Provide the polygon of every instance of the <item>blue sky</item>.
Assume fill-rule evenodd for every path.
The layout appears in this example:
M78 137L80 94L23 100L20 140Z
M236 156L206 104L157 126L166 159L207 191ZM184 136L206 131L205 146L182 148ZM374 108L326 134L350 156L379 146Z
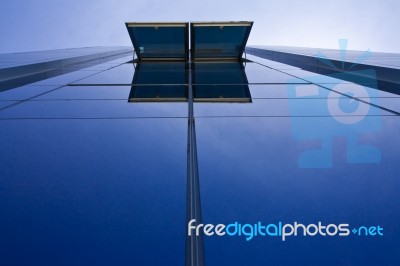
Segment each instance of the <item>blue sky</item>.
M130 41L124 25L125 21L198 21L251 20L255 22L249 41L250 44L255 44L337 48L337 40L342 38L349 39L348 49L394 52L400 53L400 38L398 34L400 23L398 16L400 9L400 1L396 0L380 1L376 0L364 1L321 1L316 0L302 1L275 0L271 1L263 0L238 1L234 0L166 0L162 1L148 0L117 0L113 1L91 0L71 0L67 1L49 0L15 0L0 2L0 32L2 37L0 43L0 53L106 45L130 45Z

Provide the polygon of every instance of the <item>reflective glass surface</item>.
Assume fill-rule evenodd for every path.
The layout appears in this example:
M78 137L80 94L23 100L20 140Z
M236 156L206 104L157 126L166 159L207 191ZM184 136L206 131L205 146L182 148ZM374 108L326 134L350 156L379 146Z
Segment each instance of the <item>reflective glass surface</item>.
M135 69L135 64L131 63L125 63L112 68L105 71L98 72L97 74L89 76L86 78L80 79L72 84L106 84L110 85L115 84L122 84L127 85L131 84L133 77Z
M289 236L283 241L281 236L254 235L248 240L249 230L237 236L203 235L206 265L399 265L400 230L398 144L400 140L399 108L400 96L392 87L382 87L379 81L372 79L371 71L356 72L368 76L368 82L340 73L328 76L250 55L251 61L196 61L190 64L177 62L132 62L132 57L127 57L13 89L0 91L0 209L3 215L0 221L0 265L121 265L182 265L185 261L189 188L188 175L189 156L193 151L191 137L196 140L198 170L199 176L202 220L204 224L289 224L349 224L349 235L344 237L337 235ZM383 235L370 231L360 234L352 230L363 227L383 227ZM189 111L189 92L194 96L193 120Z
M232 102L236 101L241 102L247 102L251 101L251 96L249 91L248 82L244 66L242 62L232 61L228 61L224 62L205 62L192 64L192 73L193 93L195 101L209 101L213 102L218 101L223 102L225 101Z
M160 62L154 63L144 62L136 64L134 75L133 77L131 91L129 97L129 101L135 102L136 101L154 101L158 102L165 101L186 101L188 96L188 89L187 85L188 79L188 63L172 62Z
M193 84L247 84L248 82L245 71L246 66L241 62L229 61L224 62L197 62L193 64L194 75L192 80Z
M122 47L85 47L87 48L67 49L48 51L29 52L10 54L0 54L0 83L1 90L11 89L34 83L38 85L65 85L66 80L69 76L70 82L91 73L74 72L78 70L86 69L95 65L99 65L105 63L109 65L115 65L118 60L133 54L132 48ZM58 78L61 74L64 76L62 81ZM92 71L92 74L97 72ZM91 69L96 71L97 69Z
M0 101L7 100L24 100L37 95L42 94L60 87L61 86L55 85L25 85L14 89L4 88L4 91L0 85Z
M385 228L384 236L358 236L352 233L346 238L326 236L289 236L284 242L280 236L254 236L251 240L246 241L247 236L208 236L204 238L206 264L217 265L295 265L299 264L310 265L340 264L361 265L385 265L397 260L399 241L398 223L400 218L398 191L400 184L398 177L397 146L391 144L400 142L400 127L398 117L395 117L380 117L380 127L371 132L359 132L360 128L354 127L347 128L331 117L246 118L197 118L196 123L201 183L203 223L222 224L226 225L237 222L243 224L255 224L260 221L264 226L271 223L300 223L308 225L312 223L333 224L348 223L354 227L363 225L370 226L379 224Z
M57 60L76 58L80 56L87 56L94 55L99 57L100 53L102 58L105 61L112 61L113 58L108 57L111 55L116 54L123 52L131 53L132 49L128 47L113 47L111 46L107 47L103 47L100 46L96 47L74 48L67 49L51 50L42 51L26 52L4 54L0 54L0 69L19 66L32 64Z
M129 95L131 87L129 86L100 86L64 86L50 93L42 95L35 99L40 100L106 100L122 100L126 101Z
M246 53L244 56L247 59L253 61L253 60L256 62L261 64L272 68L281 70L286 69L299 69L301 68L285 64L270 60L262 58Z
M342 45L341 49L327 49L311 48L301 47L269 46L250 46L252 47L281 52L311 56L320 56L327 59L332 60L343 60L350 62L362 63L393 68L400 69L400 55L395 53L372 52L369 50L365 51L361 51L347 50L347 40L343 40L339 45Z
M295 77L293 75L252 62L240 63L218 62L197 62L191 66L196 72L194 78L196 79L192 84L222 84L260 83L271 84L280 83L285 84L289 82L294 83L309 83L309 81ZM147 83L158 84L160 79L164 84L179 84L182 79L183 63L153 63L144 62L143 65L140 76L145 78L143 82ZM127 63L113 68L79 80L73 83L77 85L86 84L131 84L137 64ZM243 79L243 74L236 75L239 69L244 70L247 81ZM176 64L178 67L172 67ZM141 82L140 78L137 83Z
M186 154L186 119L98 120L58 120L0 120L0 162L1 166L0 189L0 207L2 214L0 221L0 232L2 240L0 244L0 261L2 265L91 265L180 265L184 260L185 236Z
M151 117L187 117L187 104L183 103L128 103L128 94L125 100L81 100L77 99L73 100L48 100L44 101L36 100L21 103L12 108L4 110L0 112L0 118L7 118L48 119L113 119Z
M290 75L290 73L286 73L278 70L267 67L257 63L250 62L245 64L245 70L247 78L249 83L264 83L268 84L280 83L285 84L289 82L294 83L309 83L309 82L300 78Z
M172 101L176 102L181 101L187 101L187 97L188 87L187 85L150 85L148 86L136 85L131 87L131 90L129 96L129 102L167 102Z
M119 64L129 62L132 57L116 62L109 62L21 87L0 91L0 108L14 106L0 110L0 208L3 214L0 224L0 265L28 265L33 263L43 265L110 265L114 264L157 265L179 265L184 259L185 239L185 218L187 103L128 103L134 71L133 64L130 64L128 86L113 86L100 79L99 86L68 86L71 82L99 73L110 71ZM154 252L160 256L153 256Z
M16 101L6 100L2 100L4 101L0 101L0 108L3 108L13 104L17 102Z

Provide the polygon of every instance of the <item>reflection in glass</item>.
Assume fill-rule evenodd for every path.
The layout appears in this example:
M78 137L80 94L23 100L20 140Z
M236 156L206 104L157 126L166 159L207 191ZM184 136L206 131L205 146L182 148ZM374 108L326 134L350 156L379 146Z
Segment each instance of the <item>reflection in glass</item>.
M193 83L194 101L211 102L251 102L251 97L248 85L248 83L243 62L235 61L228 61L224 62L198 62L193 64L192 81Z
M242 62L234 61L228 61L224 62L205 62L189 64L181 62L141 62L137 64L134 72L131 89L128 102L158 102L187 101L188 95L188 86L192 84L194 99L195 101L208 102L251 102L251 98L244 66ZM192 83L188 85L189 67L191 67L191 79Z
M187 90L188 68L188 64L181 62L145 62L136 64L135 71L133 77L131 89L128 102L151 102L174 101L187 101Z
M51 51L28 52L8 55L0 55L0 72L0 92L16 88L37 82L45 82L51 78L56 77L63 75L62 80L70 71L72 76L79 72L75 71L107 62L111 65L119 65L112 60L114 60L125 57L133 52L130 48L118 47L85 47L87 48L69 49L63 49ZM58 84L39 84L42 85L63 85L76 80L69 80ZM58 79L54 78L53 81ZM89 71L87 74L90 75Z
M280 47L280 51L274 51L274 49L264 49L249 47L245 51L258 57L300 68L305 71L309 71L316 74L317 80L308 80L317 83L331 79L340 79L340 82L346 81L364 86L377 85L373 88L400 96L400 88L399 69L387 67L385 64L384 53L374 53L374 57L380 57L379 61L358 61L361 52L357 51L346 51L347 58L344 62L337 54L340 52L336 51L322 50L314 51L314 49L305 48L301 48L301 54L296 54L300 48L289 48L294 50L285 52L283 49L287 50L287 48ZM289 72L285 70L284 72Z

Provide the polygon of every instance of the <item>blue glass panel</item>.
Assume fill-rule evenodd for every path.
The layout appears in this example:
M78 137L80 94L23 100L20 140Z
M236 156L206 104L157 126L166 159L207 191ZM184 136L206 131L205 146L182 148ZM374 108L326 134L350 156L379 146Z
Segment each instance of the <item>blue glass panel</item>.
M192 84L234 84L255 83L280 83L285 84L289 82L294 83L309 83L308 81L297 78L283 72L266 67L256 63L246 63L243 65L245 74L247 81L243 79L243 75L236 75L241 68L235 63L224 62L224 63L197 62L192 66L196 71L195 76L196 80ZM182 84L187 82L185 78L185 82L181 82L185 76L186 70L183 63L154 63L144 62L141 66L141 72L140 76L145 80L139 79L135 84L149 84L149 80L153 84ZM127 85L132 83L137 64L130 63L121 65L75 82L73 84L77 85L107 84L120 84ZM215 81L210 83L210 79Z
M154 59L158 58L181 59L183 60L187 58L188 54L188 23L126 23L127 28L136 52L140 60L141 59Z
M231 62L196 62L194 65L194 69L196 70L194 84L210 84L210 80L214 80L213 84L231 84L264 83L280 83L285 84L289 82L294 83L308 83L310 82L300 79L299 79L285 73L260 65L260 64L248 62L243 64L243 65ZM237 74L243 68L244 70L245 74Z
M381 106L385 108L387 108L393 111L400 113L400 97L391 97L389 98L378 98L376 102Z
M186 145L187 119L142 119L138 120L105 120L0 121L0 207L2 214L0 221L1 249L1 265L100 265L179 265L184 262L185 236L186 160Z
M0 118L16 118L39 119L91 119L120 119L129 118L152 117L187 117L187 103L129 103L128 100L129 93L124 100L62 100L30 101L24 102L13 107L0 112Z
M247 102L251 101L251 96L249 90L245 69L242 62L234 61L229 61L227 62L205 62L192 64L192 77L194 100L197 101L217 101L219 102L224 101L233 102L238 101L243 102Z
M194 101L211 102L251 102L251 96L249 90L249 85L228 85L194 85Z
M109 61L132 54L132 49L111 47L109 48L102 48L97 48L65 49L64 50L48 51L21 53L0 55L0 58L4 60L0 70L0 85L8 87L10 89L29 84L42 85L64 85L75 80L74 75L82 74L82 72L77 72L70 75L66 74L67 73ZM52 77L63 75L61 79Z
M85 63L91 64L92 63L98 63L102 61L106 62L107 61L111 62L116 54L119 57L130 54L132 54L132 49L128 47L111 47L113 46L104 47L98 46L100 47L95 47L75 48L67 49L51 50L28 52L14 53L4 54L0 54L0 69L24 65L29 65L43 62L47 62L56 60L71 59L75 58L76 59L80 56L95 56ZM84 59L88 60L88 58Z
M353 97L360 99L367 102L371 102L376 105L385 108L398 112L400 112L400 96L387 92L366 87L354 86L355 84L345 83L343 88L353 86L353 90L352 93L344 91L344 94ZM290 102L300 101L302 99L323 99L327 100L326 95L316 95L312 93L303 95L301 99L293 95L288 95L288 85L284 84L275 84L271 85L263 84L259 84L255 85L249 85L251 97L253 100L262 99L286 99ZM339 98L339 102L345 100L345 96L334 93L330 93L329 96L330 101L334 101ZM351 99L348 99L348 103L352 104L356 104L356 101L351 101ZM363 91L367 92L367 94L362 94ZM310 86L309 84L304 86ZM299 104L300 107L303 104ZM356 105L354 108L356 109Z
M286 70L281 70L282 72L287 74L292 75L295 77L307 80L307 81L312 82L319 84L323 84L328 83L328 84L341 83L350 83L352 82L348 81L335 77L325 75L317 74L314 72L298 69L293 70L291 69L284 69ZM376 83L376 80L371 82Z
M109 84L107 85L118 84L123 84L127 85L134 84L187 84L187 68L186 63L172 62L161 62L159 63L145 62L137 64L129 63L120 65L111 69L99 73L89 77L80 80L74 83L75 85ZM135 71L139 71L140 73L135 74Z
M135 72L133 77L132 84L146 84L144 85L153 84L187 84L188 80L188 74L187 70L188 66L187 63L181 62L159 62L155 63L151 62L145 62L141 63L135 64Z
M194 107L196 116L292 116L332 116L343 117L343 119L351 119L351 117L358 117L361 119L365 116L394 115L385 111L381 106L385 107L384 102L384 98L378 98L368 94L364 87L358 86L348 88L349 84L343 84L333 87L343 94L341 94L318 86L314 84L294 84L282 85L278 84L276 85L250 85L252 96L253 96L252 103L246 104L224 104L216 105L205 103L196 103ZM377 92L373 88L370 93ZM345 95L347 95L355 98L350 98Z
M98 70L92 70L94 71L86 70L78 70L80 71L75 71L65 74L51 78L44 79L40 81L30 84L31 85L66 85L71 83L76 82L82 79L96 74L101 72Z
M16 103L16 101L6 100L0 100L0 109L5 107L8 106L9 106Z
M367 57L372 56L395 59L396 55L385 54L368 52L360 54L360 52L348 52L351 56L347 59L345 50L337 51L328 51L331 56L324 56L322 51L322 55L315 56L306 56L308 48L303 51L296 47L297 53L283 53L270 50L263 50L248 47L248 52L254 53L266 58L300 67L305 70L321 74L326 76L304 72L300 70L295 71L297 76L302 75L302 78L311 82L321 84L328 84L334 82L341 82L335 79L353 82L360 85L373 87L390 93L399 94L400 88L400 83L398 78L400 73L398 69L385 67L378 62L364 62ZM340 53L341 59L337 60ZM287 73L292 70L286 70Z
M316 48L296 47L272 46L251 46L253 47L263 49L264 51L266 50L271 54L276 51L292 54L299 54L308 56L312 57L319 56L332 60L336 60L340 61L344 59L344 61L349 62L354 62L358 64L366 64L368 65L395 68L399 69L400 67L399 61L400 55L395 53L388 53L365 51L355 51L344 49L339 50L335 49L324 49Z
M234 22L220 23L217 22L213 23L191 23L191 45L192 57L193 59L212 58L241 58L243 52L253 23L251 22Z
M244 66L242 62L233 62L228 61L224 62L197 62L191 65L194 73L192 81L193 84L248 84L248 82L245 71L248 65Z
M249 83L284 83L282 84L291 83L309 83L309 81L294 77L291 75L284 72L266 67L256 63L245 63L245 69L247 77Z
M127 101L131 87L129 86L65 86L52 92L38 97L34 100L122 100Z
M38 85L27 85L12 89L4 88L0 87L0 100L24 100L37 95L45 93L60 87L56 85L52 86L42 85L44 86ZM4 89L6 90L1 90Z
M135 72L133 77L131 91L129 97L129 101L135 102L136 101L186 101L188 94L187 90L188 86L186 85L188 81L188 66L186 63L174 62L158 62L156 63L146 62L136 64Z
M284 242L280 236L254 236L247 241L248 230L240 236L204 236L206 263L210 265L332 265L397 265L400 240L400 216L398 192L400 188L397 144L400 140L400 126L398 117L400 97L397 90L375 82L353 83L342 74L325 76L265 59L259 60L260 64L230 60L224 62L196 61L192 65L190 78L186 63L151 62L120 64L133 59L127 57L118 62L104 64L43 81L37 84L0 92L0 108L11 107L0 111L0 244L0 265L11 265L78 265L183 265L185 250L185 212L188 112L188 103L150 103L137 101L186 101L189 78L193 84L195 118L203 219L203 223L275 223L330 224L349 223L352 229L362 226L383 226L384 236L359 236L352 232L347 238L336 236L288 236ZM75 80L73 85L63 86Z
M272 68L282 70L291 69L296 70L294 69L299 69L301 68L285 64L270 60L255 56L250 54L246 54L246 59L253 61Z
M296 222L308 225L320 222L324 225L347 223L351 229L361 226L380 226L384 228L384 236L357 236L352 231L348 237L332 236L303 236L300 230L298 236L288 236L284 242L281 236L255 236L248 241L246 235L237 236L204 236L205 256L207 265L295 265L299 264L322 265L329 263L336 265L344 263L352 265L383 265L398 262L399 231L400 215L398 191L400 186L397 146L392 144L400 142L400 125L397 117L380 117L380 128L372 132L359 132L356 125L345 127L332 118L212 118L197 118L196 123L203 222L216 225L222 223L226 225L236 222L243 224L254 224L260 221L264 226L271 223L292 224ZM322 127L328 124L332 125L328 128ZM251 235L249 227L246 234Z
M156 102L171 101L175 102L180 101L187 101L188 93L188 85L154 85L144 86L138 85L136 86L132 86L129 96L129 101L134 102L139 102L143 101L148 102Z
M126 64L122 64L113 68L109 69L79 80L73 83L78 85L83 84L83 85L92 84L106 84L110 85L115 84L120 84L131 85L135 70L135 64L131 63Z
M287 89L287 84L253 84L249 86L251 95L253 99L276 99L274 98L282 99L286 99L288 98Z
M188 72L187 70L188 66L186 63L176 62L158 62L156 63L146 62L136 64L135 73L132 82L132 87L129 96L129 101L133 102L144 101L149 102L156 101L154 102L169 101L186 101L188 96L188 88L187 84L188 80Z
M99 64L89 67L82 69L83 70L106 70L119 65L130 62L133 60L133 55L121 58L115 60L109 61Z

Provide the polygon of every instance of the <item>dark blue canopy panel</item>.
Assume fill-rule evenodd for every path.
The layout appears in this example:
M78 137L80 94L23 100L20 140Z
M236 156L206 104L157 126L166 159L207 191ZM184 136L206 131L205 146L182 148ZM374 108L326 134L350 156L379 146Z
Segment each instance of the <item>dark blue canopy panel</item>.
M188 23L126 23L127 28L136 53L140 60L187 60L188 56Z
M190 24L190 43L191 57L193 60L240 59L244 51L253 23L254 22L195 22ZM160 23L143 23L134 22L126 24L129 34L139 60L189 60L189 23L184 22L180 23L170 23L166 22Z
M191 43L192 59L240 59L244 51L252 26L254 22L198 22L194 23L191 23Z

